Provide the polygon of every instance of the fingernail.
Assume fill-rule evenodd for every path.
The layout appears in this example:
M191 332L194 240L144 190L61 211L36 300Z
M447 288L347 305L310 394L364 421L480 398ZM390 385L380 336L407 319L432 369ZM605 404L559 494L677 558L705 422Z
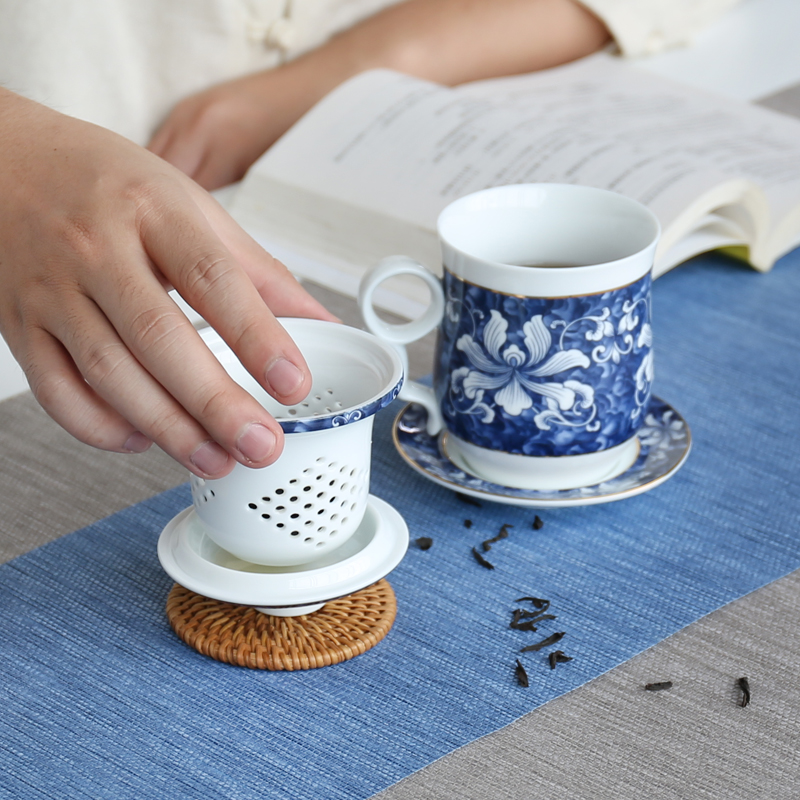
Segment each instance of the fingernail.
M132 453L138 453L145 452L152 444L151 440L149 439L140 432L137 431L131 434L123 446L123 449Z
M267 427L257 423L249 424L238 440L237 446L242 455L251 462L257 463L263 461L272 454L275 449L277 442L275 434Z
M216 443L209 441L199 446L190 457L191 463L200 471L208 475L213 475L221 471L226 465L228 458L227 452Z
M284 396L291 395L300 386L304 379L303 373L295 365L285 358L279 358L268 369L266 375L266 379L270 387L277 395Z

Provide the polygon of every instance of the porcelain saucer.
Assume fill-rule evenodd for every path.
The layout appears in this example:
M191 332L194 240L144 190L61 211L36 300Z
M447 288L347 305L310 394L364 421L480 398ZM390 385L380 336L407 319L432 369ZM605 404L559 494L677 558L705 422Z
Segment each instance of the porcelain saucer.
M245 562L216 545L208 536L193 506L183 510L166 525L159 538L157 556L168 575L185 588L207 597L237 604L254 606L268 613L285 617L310 613L330 601L367 587L384 577L400 562L408 549L408 528L402 516L389 504L370 494L364 518L353 536L340 547L309 564L287 567L271 567Z
M433 482L468 496L500 503L537 508L579 506L612 502L640 494L658 486L674 474L686 460L691 447L691 435L687 423L674 408L660 398L652 397L647 411L644 424L638 433L639 454L633 465L617 476L595 485L576 489L548 491L510 488L491 483L464 471L446 456L446 433L435 437L425 431L427 413L422 406L413 403L404 407L394 421L393 437L396 448L409 466Z

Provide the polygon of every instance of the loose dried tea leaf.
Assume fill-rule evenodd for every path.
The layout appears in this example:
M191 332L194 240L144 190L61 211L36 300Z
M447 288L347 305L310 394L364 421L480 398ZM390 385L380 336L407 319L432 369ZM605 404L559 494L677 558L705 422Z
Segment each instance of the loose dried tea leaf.
M482 507L482 504L476 499L468 495L460 493L455 493L456 498L463 503L474 506L478 507Z
M539 610L529 611L522 609L516 609L514 613L515 618L517 622L521 619L527 619L537 617L542 613Z
M540 530L544 525L543 520L537 515L536 515L532 524L532 528L535 530Z
M508 537L508 527L514 527L505 523L501 528L497 536L484 541L482 545L484 552L491 550L491 545L499 541Z
M529 685L529 681L527 673L524 667L518 658L516 661L515 674L518 682L520 686L527 688Z
M420 537L415 540L416 546L421 550L425 551L431 548L433 542L432 538L428 537Z
M521 649L520 652L536 652L544 648L560 641L565 636L565 632L557 632L537 643Z
M740 704L743 708L749 705L751 698L750 685L747 677L742 677L738 679L737 684L742 693L742 699Z
M550 653L548 657L549 662L551 670L555 669L557 664L562 663L566 663L572 660L572 657L567 656L564 652L560 650L555 651Z
M472 528L472 520L468 519L464 519L464 527L468 529Z
M673 687L673 683L670 681L659 682L647 683L644 688L648 691L657 691L668 690Z
M525 597L518 598L513 602L531 602L534 607L539 611L544 611L548 609L550 605L550 601L545 599L535 597L527 596Z
M518 598L513 602L531 602L535 608L540 609L546 604L549 605L550 601L548 600L535 597L531 596L526 596Z
M510 627L513 629L532 632L537 630L537 625L543 621L556 619L555 615L526 612L519 609L514 613ZM524 623L519 620L530 618Z
M487 561L475 547L473 547L472 552L477 562L482 566L488 569L495 569L494 565Z

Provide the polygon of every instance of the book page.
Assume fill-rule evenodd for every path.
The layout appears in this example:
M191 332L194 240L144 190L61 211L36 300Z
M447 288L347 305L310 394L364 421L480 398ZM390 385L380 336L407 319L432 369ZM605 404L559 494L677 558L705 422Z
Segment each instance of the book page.
M476 83L463 87L464 92L556 119L579 135L583 129L628 145L633 158L640 153L677 154L703 167L757 184L766 195L772 224L778 229L787 216L796 216L800 201L800 121L747 103L736 102L654 76L601 54L557 69L531 75ZM638 198L666 219L676 212L674 208L662 209L676 198L652 198L624 179L615 186L606 186Z
M503 184L540 181L582 184L617 190L652 207L666 229L692 201L728 178L692 154L684 155L678 147L662 148L662 141L634 146L609 125L595 125L595 108L584 104L582 73L572 74L554 70L507 81L491 81L451 89L386 71L369 72L346 83L315 108L258 162L253 170L273 180L432 229L439 212L454 199L480 189Z
M351 293L365 269L387 254L404 253L435 269L439 258L435 232L436 217L449 202L472 191L501 184L544 181L589 185L620 192L648 205L660 219L663 234L656 260L656 275L704 249L732 244L749 244L753 263L767 269L777 254L765 241L772 209L783 243L797 237L797 199L800 195L800 123L778 114L721 98L647 74L602 54L559 68L523 76L479 82L452 89L385 70L368 72L345 83L317 105L252 167L231 212L253 235L286 249L287 264L299 274ZM405 288L399 292L416 303L418 287ZM302 257L290 264L292 249ZM755 185L763 185L770 201Z

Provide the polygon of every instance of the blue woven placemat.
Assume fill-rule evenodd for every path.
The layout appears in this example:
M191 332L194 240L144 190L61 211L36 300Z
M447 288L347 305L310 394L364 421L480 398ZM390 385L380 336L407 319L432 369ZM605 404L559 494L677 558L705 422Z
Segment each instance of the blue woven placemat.
M676 406L692 426L694 448L688 462L672 480L648 494L612 505L538 512L546 525L532 530L533 511L491 504L475 509L405 468L390 444L391 411L382 413L376 426L373 491L404 513L413 537L430 535L435 543L427 553L414 547L390 577L400 608L394 628L376 648L342 665L307 672L269 673L230 667L202 657L176 640L162 610L171 581L159 568L155 545L163 524L191 501L187 487L172 490L0 567L0 798L293 798L366 798L437 758L597 676L709 612L800 566L799 411L800 251L763 276L718 256L705 256L656 281L654 303L657 361L656 393ZM531 634L508 629L515 598L523 594L549 598L557 618ZM518 654L519 649L554 631L567 632L559 647L574 658L551 672L544 653ZM492 548L493 572L479 567L469 549L497 532L502 522L511 525L509 538ZM518 655L528 668L530 688L519 687L513 671Z

